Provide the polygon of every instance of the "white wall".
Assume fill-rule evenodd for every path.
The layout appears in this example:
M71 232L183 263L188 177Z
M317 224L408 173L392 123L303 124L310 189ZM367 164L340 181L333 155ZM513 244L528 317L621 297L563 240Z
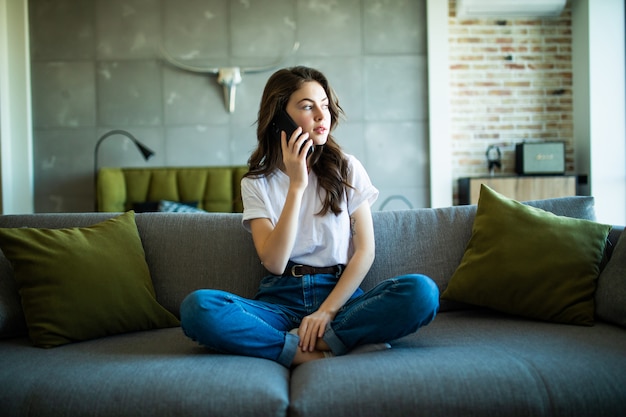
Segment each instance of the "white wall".
M588 185L580 187L579 192L595 196L597 221L622 225L626 224L626 93L624 0L572 0L573 30L574 104L574 129L576 164L576 173L589 175Z
M32 213L34 208L33 199L32 136L30 88L30 75L27 0L0 0L0 150L2 189L2 214Z
M429 132L430 174L430 207L446 207L453 204L452 154L450 131L450 93L449 84L448 1L434 0L427 0L428 56L428 76Z

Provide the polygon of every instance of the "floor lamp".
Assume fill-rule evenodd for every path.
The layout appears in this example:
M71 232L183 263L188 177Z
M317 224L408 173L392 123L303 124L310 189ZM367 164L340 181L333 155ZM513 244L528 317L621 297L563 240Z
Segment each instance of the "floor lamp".
M132 141L143 156L146 161L154 155L154 151L153 151L139 141L130 133L126 131L117 129L118 130L113 130L106 133L99 138L96 144L94 152L94 170L93 174L94 178L95 206L95 211L98 211L98 194L97 185L98 163L98 155L100 146L103 141L110 137L114 135L121 135L126 137Z

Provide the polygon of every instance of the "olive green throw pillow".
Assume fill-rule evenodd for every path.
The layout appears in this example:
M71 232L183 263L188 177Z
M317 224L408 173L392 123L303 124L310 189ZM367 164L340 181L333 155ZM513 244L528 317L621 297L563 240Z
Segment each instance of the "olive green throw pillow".
M471 237L461 262L443 293L442 298L490 308L503 312L548 321L592 326L594 317L594 296L595 286L610 226L586 220L558 216L540 209L528 206L507 198L482 185Z
M34 345L41 347L50 347L125 332L177 326L179 320L157 302L142 244L136 227L135 213L131 211L89 227L57 229L15 228L0 229L0 248L12 264L30 337Z

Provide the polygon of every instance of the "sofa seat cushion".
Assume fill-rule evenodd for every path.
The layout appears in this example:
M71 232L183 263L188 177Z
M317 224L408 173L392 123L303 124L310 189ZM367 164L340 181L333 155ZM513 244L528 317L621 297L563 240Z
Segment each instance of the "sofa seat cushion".
M267 360L210 353L185 336L179 327L126 334L61 346L55 349L39 349L31 347L27 339L0 340L0 355L3 365L0 374L0 400L3 415L62 416L114 416L118 417L191 416L285 416L288 405L289 384L289 371L281 365Z
M592 325L594 321L594 294L610 226L587 220L555 215L546 211L525 205L504 196L482 185L471 237L460 263L441 298L493 308L500 311L548 321L584 325Z
M621 416L626 408L626 359L626 332L617 326L599 322L593 327L575 326L528 320L482 309L441 312L434 321L414 334L391 343L392 349L364 354L350 354L301 365L293 371L291 388L293 415L312 417L395 416L423 415L432 417L471 416Z

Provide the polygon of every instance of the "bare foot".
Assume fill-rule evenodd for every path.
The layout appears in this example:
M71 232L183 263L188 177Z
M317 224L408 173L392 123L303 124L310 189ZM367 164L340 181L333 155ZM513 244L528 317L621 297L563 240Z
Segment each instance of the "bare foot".
M316 350L312 352L304 352L298 348L295 355L292 365L295 366L300 365L300 364L314 360L321 359L325 357L324 352Z
M331 350L327 343L322 339L318 339L315 346L316 350L323 351L331 351Z
M315 349L319 351L331 351L330 347L328 345L323 339L319 338L318 338L316 342L316 344ZM299 331L299 329L297 328L293 328L289 333L296 335L298 335Z

